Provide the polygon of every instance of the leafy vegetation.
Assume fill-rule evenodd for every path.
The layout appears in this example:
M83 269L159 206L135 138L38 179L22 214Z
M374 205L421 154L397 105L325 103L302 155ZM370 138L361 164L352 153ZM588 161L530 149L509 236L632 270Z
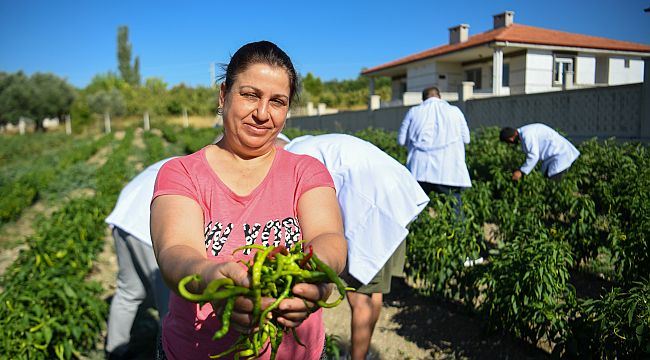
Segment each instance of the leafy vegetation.
M650 356L648 281L650 274L650 245L647 237L650 232L649 157L646 146L632 143L618 144L613 140L601 142L594 139L579 144L581 156L560 183L547 180L536 170L516 184L511 182L509 174L523 162L523 153L498 142L498 128L487 128L474 132L467 150L467 161L473 181L472 188L463 192L463 210L466 215L462 227L450 215L449 199L442 202L439 196L433 196L428 208L411 226L408 241L407 273L426 293L459 300L485 318L491 329L510 333L533 344L544 341L555 347L557 357L637 358ZM598 263L597 267L609 266L616 288L602 292L599 298L577 298L570 270L590 268L589 263ZM394 135L376 133L365 137L402 162L404 156L393 148ZM477 251L487 258L486 264L467 268L461 266L463 258L476 256ZM486 243L477 230L491 223L497 230ZM603 265L601 254L611 261Z
M462 213L455 212L455 197L432 194L430 204L410 226L407 254L407 276L426 295L464 304L468 310L485 320L487 330L508 333L532 344L546 342L557 358L642 358L650 356L650 253L647 235L650 231L650 172L650 156L645 145L591 140L578 144L581 156L560 183L548 180L537 171L512 184L509 173L523 161L522 152L498 142L498 128L488 128L472 132L472 142L467 148L467 161L473 181L472 187L462 193ZM92 189L88 195L73 199L60 195L62 206L51 215L34 221L35 234L27 239L28 249L22 251L0 280L0 353L16 359L75 358L92 351L104 326L107 308L98 285L87 281L104 241L104 220L125 182L137 172L134 158L146 165L169 156L193 152L212 142L220 130L184 128L160 123L155 131L142 133L146 151L132 148L134 132L130 128L121 142L108 135L99 138L77 137L73 139L56 133L2 138L0 149L0 214L11 213L3 222L12 221L40 195L56 200L56 195L80 186ZM396 144L396 134L373 128L353 134L373 143L404 164L407 152ZM578 270L594 277L605 277L609 285L598 294L583 295L572 275ZM103 149L111 156L103 165L88 165L89 156ZM287 128L283 132L290 137L322 132ZM485 258L484 264L466 266L468 259ZM335 343L330 339L327 351L336 353ZM22 157L5 147L21 149Z
M357 79L323 81L309 71L302 79L303 89L300 104L306 104L307 102L320 103L325 103L329 107L348 109L367 105L369 98L369 90L370 82L369 78L358 75ZM390 100L391 94L391 82L390 78L383 77L375 80L375 94L380 95L383 100Z

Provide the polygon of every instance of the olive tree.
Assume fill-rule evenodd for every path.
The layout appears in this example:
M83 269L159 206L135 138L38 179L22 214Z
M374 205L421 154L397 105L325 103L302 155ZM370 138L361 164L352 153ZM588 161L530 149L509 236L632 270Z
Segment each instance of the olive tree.
M57 117L61 119L64 115L69 113L75 98L76 91L67 81L52 74L46 73L36 73L29 77L20 71L14 74L0 73L0 123L16 123L22 116L33 119L36 131L44 131L43 120L47 117Z
M97 114L103 114L105 131L110 133L110 114L118 116L123 114L126 108L124 98L121 92L115 88L110 90L100 90L88 96L87 100L90 110Z

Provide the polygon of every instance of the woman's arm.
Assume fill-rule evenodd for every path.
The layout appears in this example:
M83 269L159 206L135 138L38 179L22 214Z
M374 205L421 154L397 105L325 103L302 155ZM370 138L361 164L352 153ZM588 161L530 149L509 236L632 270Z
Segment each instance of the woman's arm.
M342 219L339 205L334 188L326 187L319 187L310 190L303 194L299 200L298 205L298 218L302 231L303 238L308 244L312 246L315 253L338 274L345 268L347 253L347 243L345 239Z
M201 209L195 201L186 197L177 195L165 195L157 197L153 202L151 209L151 233L154 251L162 274L166 282L172 290L178 293L177 285L182 278L191 274L199 274L203 281L194 289L189 288L194 292L202 291L211 279L234 276L235 283L245 281L245 270L243 277L226 263L216 263L208 260L205 250L203 228L203 214Z
M212 280L223 278L231 278L237 286L249 287L249 281L247 271L240 265L234 262L223 262L219 263L208 260L205 250L203 228L203 214L201 209L195 201L186 197L177 195L162 195L153 200L151 211L151 233L154 250L162 275L171 290L178 293L178 283L183 277L193 274L199 274L202 281L198 284L189 283L188 289L193 293L201 293ZM231 319L233 328L241 332L247 332L256 326L251 321L254 303L250 298L240 297L236 300ZM220 313L222 304L212 304L215 312ZM273 299L264 299L263 308L268 305Z

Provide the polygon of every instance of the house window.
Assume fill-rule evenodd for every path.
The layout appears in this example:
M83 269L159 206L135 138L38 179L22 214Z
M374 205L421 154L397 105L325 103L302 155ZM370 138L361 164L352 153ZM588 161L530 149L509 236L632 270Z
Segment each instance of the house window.
M474 88L476 89L480 89L482 88L481 83L482 76L481 72L481 68L475 68L477 69L473 69L467 70L465 72L465 81L471 81L475 83Z
M574 81L575 77L574 70L574 59L566 57L555 57L554 61L553 76L553 84L557 86L561 86L566 80ZM572 77L571 79L566 78L568 73L570 73Z
M630 59L624 59L624 67L626 68L630 68Z
M509 85L509 64L505 63L503 64L502 75L502 86L504 87L508 87Z

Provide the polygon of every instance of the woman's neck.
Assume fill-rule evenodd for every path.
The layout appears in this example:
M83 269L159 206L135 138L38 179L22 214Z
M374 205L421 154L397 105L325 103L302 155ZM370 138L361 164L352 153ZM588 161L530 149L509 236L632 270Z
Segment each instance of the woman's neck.
M208 162L213 170L226 186L238 195L243 196L250 194L255 188L259 186L267 175L271 168L277 152L274 145L267 151L255 157L247 152L243 155L238 152L233 151L217 143L213 149L206 154Z
M240 161L247 162L251 161L255 162L255 160L266 161L267 156L273 158L275 151L275 147L273 143L267 145L259 148L251 148L241 143L229 142L223 137L220 141L215 144L220 149L229 153Z

